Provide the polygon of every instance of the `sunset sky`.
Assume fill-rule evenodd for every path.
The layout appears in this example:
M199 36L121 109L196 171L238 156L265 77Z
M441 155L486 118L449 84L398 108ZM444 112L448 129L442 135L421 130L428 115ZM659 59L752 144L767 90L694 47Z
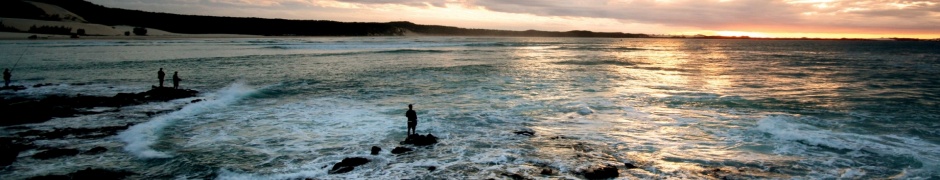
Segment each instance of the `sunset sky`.
M940 0L582 0L578 1L560 0L88 0L94 3L112 7L160 12L203 15L318 20L369 22L410 21L419 24L443 25L470 28L513 30L544 30L559 31L580 30L655 34L714 35L765 37L880 38L889 37L940 38Z

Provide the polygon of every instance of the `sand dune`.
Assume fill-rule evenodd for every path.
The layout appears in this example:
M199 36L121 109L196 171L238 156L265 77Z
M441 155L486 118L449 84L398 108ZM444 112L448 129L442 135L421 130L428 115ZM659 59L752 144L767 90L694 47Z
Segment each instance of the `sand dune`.
M88 22L84 18L65 9L58 6L44 3L29 1L24 1L32 4L38 8L43 10L48 16L56 16L65 21L84 22Z

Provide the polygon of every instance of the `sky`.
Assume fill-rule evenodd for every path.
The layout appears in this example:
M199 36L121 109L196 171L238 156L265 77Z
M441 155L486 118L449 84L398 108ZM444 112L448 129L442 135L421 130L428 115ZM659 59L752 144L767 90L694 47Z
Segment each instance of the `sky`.
M871 38L903 37L932 39L940 37L940 0L581 0L577 1L571 0L87 0L94 3L110 7L159 12L200 15L316 20L328 20L350 22L375 22L408 21L420 24L453 26L466 28L512 30L539 30L558 31L585 30L599 32L614 32L681 35L711 35L769 37Z

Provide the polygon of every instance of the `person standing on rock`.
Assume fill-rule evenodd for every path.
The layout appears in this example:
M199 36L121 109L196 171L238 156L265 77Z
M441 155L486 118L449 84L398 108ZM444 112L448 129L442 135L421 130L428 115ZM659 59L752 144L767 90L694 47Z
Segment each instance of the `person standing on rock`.
M5 69L3 73L3 78L5 83L4 87L8 87L11 82L11 73L9 69Z
M408 135L416 134L417 117L416 113L413 109L412 103L408 105L409 110L406 112L406 116L408 119L407 123L408 127Z
M179 83L181 80L178 75L178 73L179 72L175 71L172 78L174 79L172 79L173 81L173 85L174 89L178 89L179 85Z
M158 74L159 83L159 87L164 87L163 84L164 84L165 74L162 67L161 69L160 67L160 69L157 74Z

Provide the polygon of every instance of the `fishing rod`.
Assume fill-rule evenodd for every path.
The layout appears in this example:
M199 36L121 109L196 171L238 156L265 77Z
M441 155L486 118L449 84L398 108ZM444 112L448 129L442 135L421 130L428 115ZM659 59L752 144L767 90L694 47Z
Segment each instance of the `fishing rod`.
M18 63L22 58L25 54L26 51L28 50L30 46L26 46L21 53L21 54L17 60L15 62L14 66L10 68L10 72L11 72L15 69L18 64Z

